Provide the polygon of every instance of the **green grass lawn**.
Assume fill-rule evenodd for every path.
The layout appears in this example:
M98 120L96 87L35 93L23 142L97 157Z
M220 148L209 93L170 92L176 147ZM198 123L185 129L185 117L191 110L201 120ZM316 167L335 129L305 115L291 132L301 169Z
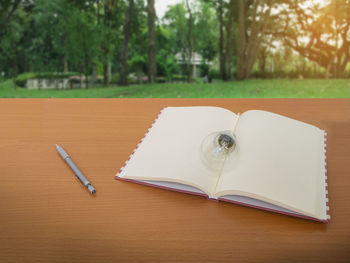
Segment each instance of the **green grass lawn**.
M124 87L117 86L103 87L99 87L87 89L59 90L29 90L15 86L12 80L0 82L0 97L15 98L25 98L29 97L38 98L48 98L52 97L59 98L350 98L350 79L338 79L334 80L312 79L299 80L279 79L267 80L253 79L245 81L215 82L210 84L192 83L190 84L184 83L132 85Z

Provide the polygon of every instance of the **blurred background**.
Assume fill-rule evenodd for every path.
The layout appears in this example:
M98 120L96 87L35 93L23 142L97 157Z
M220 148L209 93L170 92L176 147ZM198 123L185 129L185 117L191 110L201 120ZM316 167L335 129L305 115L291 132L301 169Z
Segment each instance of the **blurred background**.
M137 0L1 0L0 7L0 97L350 97L350 0Z

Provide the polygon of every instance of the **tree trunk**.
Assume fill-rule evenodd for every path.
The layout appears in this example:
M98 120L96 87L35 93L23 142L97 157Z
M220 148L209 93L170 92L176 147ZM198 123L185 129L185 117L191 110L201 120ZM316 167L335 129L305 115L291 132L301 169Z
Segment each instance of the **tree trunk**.
M244 1L243 0L239 0L238 5L239 5L238 9L239 17L239 49L238 56L237 75L237 79L242 81L245 77L245 70L246 50L246 31L245 22L246 18Z
M142 77L142 67L141 65L137 65L136 69L137 83L139 84L143 84Z
M249 10L251 14L251 18L249 21L249 36L247 32L246 24L249 5L246 7L243 0L239 0L239 20L240 40L238 62L237 79L242 80L250 77L253 67L258 55L258 51L263 37L265 33L267 25L271 17L270 14L272 6L272 0L263 1L257 0L251 2L252 6L252 10ZM265 9L263 11L259 10L259 6ZM267 5L267 9L265 8L265 4Z
M188 31L187 40L188 44L187 51L188 51L187 58L187 81L190 83L192 80L192 68L191 64L192 60L192 38L192 24L193 19L191 10L188 0L186 0L186 4L189 15L188 22Z
M155 20L156 14L154 6L154 0L147 0L148 25L149 36L148 43L148 79L149 83L154 83L156 79L156 57L155 36Z
M327 79L329 79L331 67L331 65L333 64L329 63L326 68L325 77Z
M85 88L88 89L89 87L88 76L89 74L88 69L89 63L89 59L87 53L85 52L84 66L85 80Z
M220 68L221 78L225 81L227 80L226 73L226 58L224 50L224 33L223 10L223 0L219 0L219 31L220 35L219 40L219 44Z
M126 20L124 28L124 36L122 49L121 56L120 61L121 59L120 71L120 75L119 84L122 85L127 85L127 66L128 50L128 46L131 33L131 28L132 20L134 5L134 0L129 0L129 6L126 12Z
M92 73L90 81L90 86L93 87L94 87L96 80L97 70L97 66L94 62L92 69Z
M109 28L110 26L111 9L110 2L104 1L98 1L97 4L97 24L103 23L104 28ZM110 77L108 69L109 59L109 54L110 52L107 41L108 41L108 33L104 33L103 36L103 40L101 43L101 48L103 52L103 82L104 86L109 86L110 82ZM103 14L102 18L100 18L100 4L102 4Z
M12 73L12 77L16 77L18 73L17 58L16 54L15 56L12 60L12 68L13 72Z
M63 73L67 73L68 71L68 66L67 55L68 54L64 53L63 58Z
M258 58L259 68L260 72L264 74L266 69L266 61L267 51L264 47L260 52L259 59Z
M103 71L104 81L104 85L107 86L110 84L109 66L107 65L109 64L107 60L107 58L105 58L105 62L103 64Z
M80 65L79 79L80 83L79 84L79 88L81 89L83 84L82 81L83 77L82 79L82 66Z
M229 7L229 16L226 27L226 36L227 34L226 43L226 52L225 50L226 58L226 80L227 80L231 79L232 75L231 73L232 61L232 30L233 24L234 0L230 0Z

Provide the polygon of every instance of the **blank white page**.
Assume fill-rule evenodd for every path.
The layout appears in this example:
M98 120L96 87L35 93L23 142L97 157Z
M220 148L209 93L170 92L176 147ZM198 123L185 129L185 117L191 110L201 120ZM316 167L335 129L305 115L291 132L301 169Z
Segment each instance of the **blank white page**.
M169 107L164 109L157 120L122 171L119 176L123 178L152 181L166 181L191 185L199 189L209 195L213 192L218 178L219 172L214 172L206 168L200 157L200 147L203 140L206 136L212 132L231 129L236 119L236 115L230 111L222 108L214 107Z
M237 194L259 199L277 205L308 215L319 218L325 218L325 210L324 183L325 178L324 169L324 131L314 126L275 114L263 111L246 111L240 118L236 130L239 157L236 165L230 170L222 174L217 187L217 195Z

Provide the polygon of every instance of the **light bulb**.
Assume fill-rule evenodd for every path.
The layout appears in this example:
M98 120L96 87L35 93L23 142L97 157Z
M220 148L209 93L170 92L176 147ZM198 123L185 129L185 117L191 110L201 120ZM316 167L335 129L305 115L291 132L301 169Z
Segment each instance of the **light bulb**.
M218 171L218 170L222 170L225 166L227 168L231 167L238 150L238 146L236 138L232 131L221 131L215 132L210 134L203 139L200 150L201 154L201 158L207 168Z

